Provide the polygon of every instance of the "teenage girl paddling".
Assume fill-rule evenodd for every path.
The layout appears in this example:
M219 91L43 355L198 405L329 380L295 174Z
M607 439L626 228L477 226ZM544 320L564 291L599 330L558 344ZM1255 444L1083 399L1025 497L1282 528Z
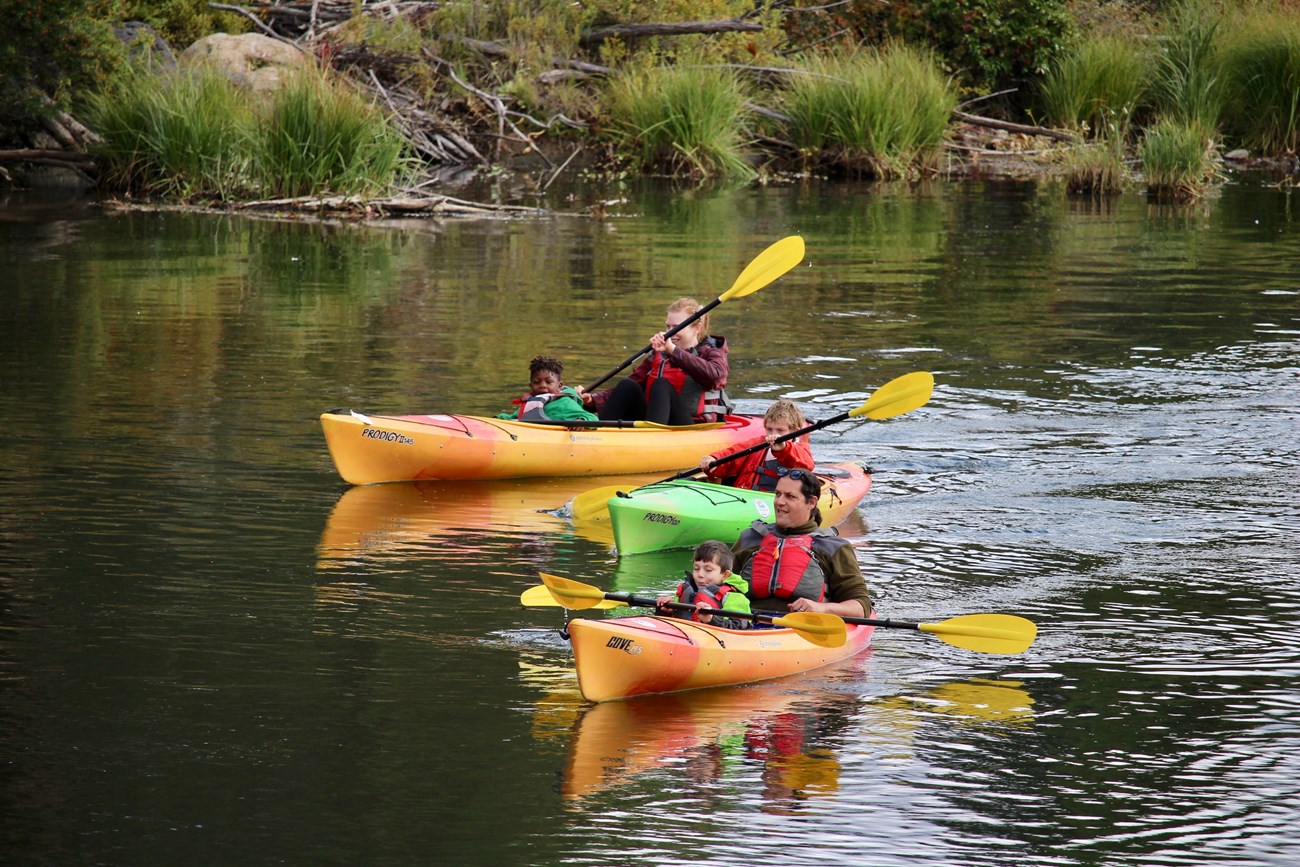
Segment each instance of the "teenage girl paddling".
M680 298L668 308L664 330L650 338L651 353L624 379L611 389L594 393L579 391L585 405L596 410L602 420L645 420L662 424L683 425L699 422L721 421L731 408L724 390L728 374L728 348L724 337L708 335L708 314L668 339L664 335L701 309L701 305L692 298Z

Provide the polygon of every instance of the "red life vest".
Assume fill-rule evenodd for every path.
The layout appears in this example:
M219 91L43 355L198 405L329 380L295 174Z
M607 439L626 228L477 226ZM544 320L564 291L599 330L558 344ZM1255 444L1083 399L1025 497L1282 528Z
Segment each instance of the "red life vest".
M751 596L755 599L776 598L787 602L797 596L822 602L825 594L825 573L814 555L813 536L807 534L784 536L769 532L764 538L748 566L752 566L751 585Z
M723 601L729 593L736 591L730 584L697 586L689 575L688 579L678 586L676 594L678 601L687 604L701 604L708 608L723 609ZM690 613L690 619L698 622L700 615L698 611L694 611Z

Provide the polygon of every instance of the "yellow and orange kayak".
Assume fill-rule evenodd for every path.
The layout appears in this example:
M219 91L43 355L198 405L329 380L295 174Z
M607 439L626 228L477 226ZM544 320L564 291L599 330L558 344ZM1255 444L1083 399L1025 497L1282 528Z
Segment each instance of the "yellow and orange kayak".
M345 481L355 484L416 480L499 479L547 476L581 476L650 473L675 470L698 462L699 457L763 435L762 417L730 416L719 424L672 427L645 422L541 424L462 415L379 416L339 410L320 416L325 438L336 468Z
M723 629L682 619L652 616L600 619L575 619L568 626L581 694L589 701L600 702L644 695L752 683L809 671L855 655L868 646L874 627L867 625L847 625L847 642L841 647L824 647L810 643L793 630L785 628L742 630Z

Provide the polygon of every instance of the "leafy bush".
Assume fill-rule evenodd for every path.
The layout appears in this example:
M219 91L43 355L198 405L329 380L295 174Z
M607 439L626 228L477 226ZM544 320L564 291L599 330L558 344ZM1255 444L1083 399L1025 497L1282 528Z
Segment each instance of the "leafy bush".
M5 36L0 42L0 134L38 127L38 118L50 111L46 98L59 108L66 110L107 81L122 63L124 53L107 22L110 0L0 0L0 21L4 22Z

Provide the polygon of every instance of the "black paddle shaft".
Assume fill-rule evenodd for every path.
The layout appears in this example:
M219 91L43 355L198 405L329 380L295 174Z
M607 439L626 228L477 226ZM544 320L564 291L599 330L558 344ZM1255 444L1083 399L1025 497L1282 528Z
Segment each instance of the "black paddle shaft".
M647 345L589 385L585 390L590 393L638 359L653 348L651 344ZM682 322L664 333L665 339L670 338L702 317L722 302L721 296L695 312Z
M698 608L694 605L678 602L670 602L659 605L655 598L640 596L624 593L606 593L604 598L638 607L649 607L692 612L748 620L752 622L770 622L779 615L752 613L712 608Z

